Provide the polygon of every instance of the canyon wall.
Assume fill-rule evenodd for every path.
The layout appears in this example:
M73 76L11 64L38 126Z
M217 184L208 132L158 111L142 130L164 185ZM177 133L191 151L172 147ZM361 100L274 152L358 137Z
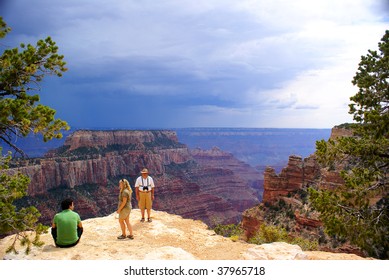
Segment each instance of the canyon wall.
M316 159L314 154L306 158L294 155L290 156L287 164L278 175L272 167L267 167L264 173L264 182L263 199L261 205L246 210L243 214L242 225L245 230L247 239L253 237L259 229L262 224L266 222L269 216L269 209L279 209L280 213L290 210L293 222L289 224L290 229L300 233L304 229L311 235L317 235L317 229L323 225L318 218L318 213L308 211L308 203L306 199L307 192L306 191L309 186L315 185L321 188L336 188L344 183L337 170L330 171L324 168L321 168ZM351 136L350 130L334 127L332 131L330 139L335 139L341 136ZM302 196L305 201L301 200ZM271 223L275 221L267 221Z
M233 170L235 175L243 182L235 186L239 189L243 183L244 185L248 183L248 185L257 191L258 197L262 197L263 187L263 181L262 176L257 169L235 158L232 153L226 152L217 147L213 147L212 149L208 150L203 150L198 148L190 150L191 156L200 164L204 166L216 167L229 170Z
M225 157L210 151L196 151L192 154L186 146L178 142L176 132L168 130L153 130L143 131L137 130L91 131L75 131L67 138L63 146L48 153L45 157L18 162L9 172L20 172L29 176L31 180L28 190L28 196L19 203L23 205L35 205L42 214L41 220L47 224L58 209L58 204L63 198L70 196L74 198L77 210L83 219L106 215L115 211L117 205L118 181L122 178L127 178L132 186L141 169L147 167L156 184L156 197L153 208L194 219L199 219L210 225L221 223L230 223L239 221L244 210L258 204L261 193L261 184L254 176L261 176L253 170L250 176L242 176L242 170L249 169L247 165L234 159L231 155ZM135 208L137 204L133 197L132 203Z

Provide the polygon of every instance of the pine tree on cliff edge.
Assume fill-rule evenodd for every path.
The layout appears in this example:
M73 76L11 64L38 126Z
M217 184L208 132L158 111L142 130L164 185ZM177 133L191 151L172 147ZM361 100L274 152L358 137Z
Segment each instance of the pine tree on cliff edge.
M7 49L0 55L0 143L13 149L18 154L25 156L24 152L15 144L14 139L26 136L31 133L42 134L44 141L62 137L61 129L69 129L68 123L55 118L55 110L39 103L39 94L30 94L40 90L38 85L46 75L54 75L61 76L63 72L67 70L62 56L57 54L58 48L49 36L44 40L39 40L35 46L21 44L19 48ZM27 176L20 174L11 175L6 172L12 155L4 156L0 146L0 235L9 234L16 234L14 241L8 251L16 252L15 245L19 239L21 246L26 246L26 254L30 251L32 245L43 245L39 240L39 236L46 228L37 222L41 213L34 207L16 209L14 201L26 195L30 180ZM0 16L0 39L4 38L10 29ZM0 47L5 46L1 43ZM31 232L36 234L26 233Z
M335 189L310 189L310 200L314 208L321 213L320 217L324 224L327 232L331 235L347 239L353 244L358 246L371 256L382 259L389 259L389 185L388 181L389 177L389 31L388 29L378 45L380 51L373 51L369 50L367 56L362 56L357 72L352 81L359 89L358 93L351 97L351 101L349 113L353 115L354 123L350 125L355 135L351 137L341 137L335 140L323 141L316 142L316 154L319 160L325 167L332 168L339 166L344 166L341 175L345 182L342 187Z

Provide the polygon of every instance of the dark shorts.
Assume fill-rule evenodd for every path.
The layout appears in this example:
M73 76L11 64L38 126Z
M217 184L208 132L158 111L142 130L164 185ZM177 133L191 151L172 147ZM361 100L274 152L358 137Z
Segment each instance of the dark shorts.
M57 244L56 240L57 238L57 229L55 228L51 228L51 233L57 247L63 248L67 248L72 247L78 244L82 235L83 231L83 228L78 227L77 230L78 240L74 243L66 245L63 245Z

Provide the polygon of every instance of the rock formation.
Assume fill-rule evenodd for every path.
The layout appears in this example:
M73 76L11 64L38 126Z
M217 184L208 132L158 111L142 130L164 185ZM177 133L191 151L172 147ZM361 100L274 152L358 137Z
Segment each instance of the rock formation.
M89 218L107 215L116 209L118 192L117 182L122 178L127 178L132 186L141 169L147 167L156 183L156 198L153 208L195 219L199 219L210 224L239 222L242 211L259 203L260 183L255 180L255 172L250 171L250 176L242 176L242 170L248 170L248 165L233 159L232 155L227 155L228 160L222 156L215 155L214 151L195 151L193 155L186 146L178 142L176 132L167 130L133 131L77 131L68 136L63 146L48 153L46 157L18 163L10 172L21 172L29 176L31 180L28 191L28 196L19 203L23 205L35 205L42 214L41 221L47 224L58 209L58 203L66 196L73 197L83 218ZM136 202L133 197L133 204L136 208ZM203 156L201 160L200 152ZM203 158L208 157L208 161Z
M240 241L234 242L230 239L217 235L211 230L207 229L207 225L199 221L187 219L161 211L153 211L153 223L139 223L140 210L133 209L130 218L134 233L134 239L119 240L115 238L121 233L118 221L114 219L113 213L104 217L88 219L83 221L84 233L79 244L74 247L65 249L55 247L50 233L43 234L40 239L45 243L41 248L33 247L29 255L25 255L19 246L19 254L5 254L5 251L15 237L9 236L0 240L0 259L5 260L139 260L319 260L359 260L363 258L353 254L302 251L299 246L285 243L275 243L259 245L250 244Z
M263 223L280 223L287 226L291 235L299 235L312 237L322 235L322 223L319 219L318 213L309 208L308 202L306 198L307 194L307 187L314 185L323 188L335 188L343 184L343 181L338 170L330 171L319 166L314 154L304 159L299 156L291 155L287 165L278 175L272 167L267 167L264 173L264 184L263 199L261 205L248 209L243 213L242 226L245 231L246 238L251 238L256 234ZM341 136L351 136L350 131L345 129L335 127L332 131L331 140ZM282 218L277 217L277 221L271 219L274 213ZM349 250L344 248L337 248L336 251ZM357 252L357 249L349 247L350 251Z
M298 190L305 186L310 184L316 179L320 176L320 169L313 156L307 158L303 160L301 157L293 155L289 157L288 165L283 169L279 175L276 174L274 169L270 167L267 167L264 173L264 184L263 203L270 203L276 201L279 197L286 196L290 193Z

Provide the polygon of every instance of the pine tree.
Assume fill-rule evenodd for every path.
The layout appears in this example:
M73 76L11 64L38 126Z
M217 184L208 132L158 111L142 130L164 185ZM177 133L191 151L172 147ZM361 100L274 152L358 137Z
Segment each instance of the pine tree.
M320 163L329 168L333 168L337 166L342 166L341 176L344 180L344 185L335 189L310 189L310 200L314 208L321 213L320 217L323 222L328 233L341 238L345 238L365 251L371 256L383 259L389 258L389 201L388 173L389 169L389 29L378 44L379 51L369 50L367 56L362 56L357 72L352 81L353 85L359 88L358 93L350 98L349 113L353 115L354 123L350 125L354 135L350 137L341 137L335 140L323 141L318 141L316 145L316 154Z
M49 37L44 40L38 40L36 46L21 44L20 48L5 49L0 58L0 142L11 148L17 153L26 156L24 152L15 144L14 139L20 137L24 137L31 133L42 134L44 141L62 137L61 130L70 128L67 123L55 117L55 110L39 103L39 95L34 93L40 89L39 84L46 75L55 75L60 77L66 70L62 55L58 55L58 48L53 40ZM16 209L14 201L26 195L30 179L26 176L19 173L11 175L8 169L11 158L11 153L3 157L0 146L0 235L15 233L15 239L12 245L8 250L16 252L15 246L18 239L22 246L26 246L26 253L30 251L32 245L43 245L39 240L39 236L46 228L37 222L41 213L34 207ZM10 29L0 16L0 39L5 38Z

